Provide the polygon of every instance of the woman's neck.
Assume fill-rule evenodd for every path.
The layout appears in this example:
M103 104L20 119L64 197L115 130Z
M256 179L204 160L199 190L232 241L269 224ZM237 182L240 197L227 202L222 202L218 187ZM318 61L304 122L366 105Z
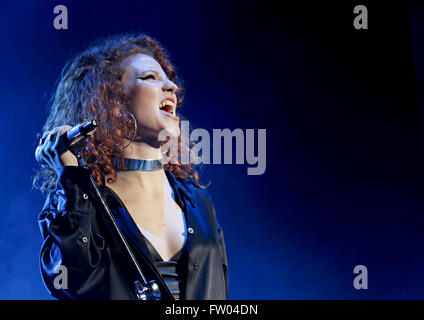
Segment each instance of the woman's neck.
M162 157L161 151L160 147L154 147L149 144L145 142L139 142L134 141L128 145L128 147L123 150L123 156L126 158L138 159L143 160L160 160Z
M119 185L122 183L130 187L139 187L147 192L157 193L163 191L163 183L165 176L164 168L159 170L151 171L141 171L137 170L133 171L118 171L117 174ZM162 159L161 149L153 147L147 143L134 141L124 149L123 154L124 158L127 158L143 160L158 160Z

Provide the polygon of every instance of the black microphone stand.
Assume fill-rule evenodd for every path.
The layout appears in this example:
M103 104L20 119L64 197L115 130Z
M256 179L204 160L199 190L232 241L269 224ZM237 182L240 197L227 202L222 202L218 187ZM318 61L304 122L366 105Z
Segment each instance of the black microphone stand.
M109 219L119 238L122 243L124 249L130 258L136 269L140 279L134 282L135 292L139 300L161 300L161 293L158 285L155 280L147 281L130 247L118 225L114 217L96 183L92 175L90 173L90 183L98 200L100 204L106 213L106 215ZM74 150L71 150L77 158L79 166L89 170L86 160L82 156L80 151L76 152L75 148ZM94 120L94 129L91 130L89 134L93 134L97 126Z

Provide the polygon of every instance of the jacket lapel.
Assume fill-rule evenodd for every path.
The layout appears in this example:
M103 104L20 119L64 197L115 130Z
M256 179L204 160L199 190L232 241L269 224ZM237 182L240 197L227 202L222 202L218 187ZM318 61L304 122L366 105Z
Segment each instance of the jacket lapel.
M178 196L180 200L185 214L187 231L188 231L188 236L186 244L189 255L188 270L190 271L190 264L192 263L201 264L207 255L210 249L209 242L209 237L214 238L210 233L207 223L202 215L202 209L197 206L193 193L189 187L178 179L171 173L166 171L168 178L173 190L177 191L175 196L177 201ZM187 281L189 281L190 276L189 272Z
M192 227L193 221L193 213L192 209L196 207L195 206L194 199L191 191L186 185L181 182L169 171L165 171L169 182L174 193L174 198L178 205L180 205L185 216L186 226L187 230ZM188 251L190 252L191 244L192 237L187 233L187 239L186 243Z

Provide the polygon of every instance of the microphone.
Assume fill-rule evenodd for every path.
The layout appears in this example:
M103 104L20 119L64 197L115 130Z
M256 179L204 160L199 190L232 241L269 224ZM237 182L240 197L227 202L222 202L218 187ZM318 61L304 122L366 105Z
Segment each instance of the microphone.
M74 140L81 136L87 137L88 136L93 135L97 127L97 123L94 119L92 120L85 120L82 122L76 125L66 132L65 138L64 139L64 143L66 143L70 145Z
M77 143L71 146L71 145L77 138L81 137L87 137L93 135L98 126L97 122L94 118L93 120L85 120L78 124L74 126L59 138L59 142L57 148L59 156L68 150L69 150L74 154L79 145L81 144Z

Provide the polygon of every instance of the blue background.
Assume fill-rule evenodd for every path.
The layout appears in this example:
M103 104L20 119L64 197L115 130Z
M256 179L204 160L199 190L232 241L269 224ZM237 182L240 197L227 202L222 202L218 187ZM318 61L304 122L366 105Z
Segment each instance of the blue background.
M369 30L354 30L353 23L355 1L336 4L323 1L277 6L268 1L225 2L217 1L24 1L1 3L0 35L2 43L0 53L1 152L0 251L0 299L51 299L41 280L38 262L41 239L36 218L44 202L40 193L31 189L31 176L36 165L34 151L38 141L36 137L46 118L46 104L65 62L95 39L118 32L135 31L148 33L165 45L185 82L186 96L183 112L193 126L208 129L267 129L267 169L263 176L247 176L247 165L208 165L203 168L203 181L212 181L209 191L213 197L220 223L224 227L229 263L230 299L424 299L424 253L422 249L423 212L422 129L423 122L422 99L424 79L423 6L394 3L375 5L362 1L369 9ZM59 4L67 5L69 18L69 30L53 29L53 8ZM355 290L353 268L360 263L368 268L369 290Z

